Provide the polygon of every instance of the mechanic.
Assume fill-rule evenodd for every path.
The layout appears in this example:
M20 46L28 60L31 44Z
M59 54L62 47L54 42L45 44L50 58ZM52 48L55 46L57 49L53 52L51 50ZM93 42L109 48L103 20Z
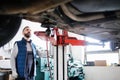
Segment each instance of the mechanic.
M23 30L22 32L24 37L23 36L22 40L18 41L15 42L13 50L11 56L11 62L12 74L12 78L16 80L35 80L36 70L36 58L38 51L36 49L35 45L33 44L31 38L30 40L31 34L31 30L29 26L26 26ZM39 53L38 55L40 56Z

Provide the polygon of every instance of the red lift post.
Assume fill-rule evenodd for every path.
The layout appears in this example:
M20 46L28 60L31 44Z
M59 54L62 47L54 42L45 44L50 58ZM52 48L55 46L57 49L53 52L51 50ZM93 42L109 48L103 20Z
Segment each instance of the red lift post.
M57 73L55 74L54 75L54 80L67 80L67 61L65 53L66 45L72 44L71 45L75 46L79 45L77 46L84 46L86 42L83 40L79 40L75 37L72 37L68 36L68 32L66 30L62 30L62 31L61 35L58 28L54 28L53 30L54 36L53 35L51 36L47 36L45 31L37 31L33 33L41 39L46 41L50 41L50 44L51 42L54 47L55 45L56 52L54 54L54 62L55 60L54 65L54 73Z

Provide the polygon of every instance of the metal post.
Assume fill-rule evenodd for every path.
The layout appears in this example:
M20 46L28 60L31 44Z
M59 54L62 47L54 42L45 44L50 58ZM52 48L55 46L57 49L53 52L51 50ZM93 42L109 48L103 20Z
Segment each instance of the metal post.
M66 60L67 59L65 54L65 46L60 45L56 46L56 50L54 51L54 80L67 80L67 60ZM55 52L56 51L56 52Z
M87 51L87 46L85 44L84 51L84 65L88 64L87 63L87 53L86 49ZM86 36L84 36L84 40L86 41Z
M118 58L119 60L118 59L120 65L120 48L118 51Z

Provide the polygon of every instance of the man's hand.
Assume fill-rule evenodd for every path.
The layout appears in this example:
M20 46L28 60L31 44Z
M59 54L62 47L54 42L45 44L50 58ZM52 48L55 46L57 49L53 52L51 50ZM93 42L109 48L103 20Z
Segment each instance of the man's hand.
M12 79L16 79L18 76L17 72L16 71L12 71Z

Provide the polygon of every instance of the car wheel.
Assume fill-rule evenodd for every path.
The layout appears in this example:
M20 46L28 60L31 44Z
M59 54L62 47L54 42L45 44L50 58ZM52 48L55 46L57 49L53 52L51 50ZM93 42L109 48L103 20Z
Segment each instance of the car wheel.
M22 18L17 15L0 15L0 47L7 43L8 42L14 37L18 30L20 26Z

